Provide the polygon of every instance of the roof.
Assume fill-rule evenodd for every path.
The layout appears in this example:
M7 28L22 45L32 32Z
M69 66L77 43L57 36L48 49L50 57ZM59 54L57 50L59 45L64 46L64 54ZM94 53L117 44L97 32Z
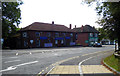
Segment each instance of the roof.
M94 32L99 33L95 28L90 26L91 25L87 25L77 28L72 29L77 32L87 32L85 33L90 32Z
M21 31L33 30L40 31L52 31L65 32L75 32L73 30L63 25L55 24L43 23L39 22L35 22L30 25L26 27L21 29Z

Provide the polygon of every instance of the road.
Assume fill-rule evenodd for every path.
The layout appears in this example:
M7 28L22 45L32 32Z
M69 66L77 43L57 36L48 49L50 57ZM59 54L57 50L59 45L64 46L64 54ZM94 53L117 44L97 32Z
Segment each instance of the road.
M90 58L90 60L87 60L81 64L84 65L101 65L101 59L112 54L113 52L114 46L110 45L106 45L108 46L98 47L100 48L94 47L72 47L56 48L49 48L35 49L31 49L15 50L3 50L2 55L2 69L0 71L3 75L1 76L31 76L35 76L39 73L41 73L43 74L48 72L54 67L58 65L79 65L80 62L85 59ZM105 53L107 54L102 54Z

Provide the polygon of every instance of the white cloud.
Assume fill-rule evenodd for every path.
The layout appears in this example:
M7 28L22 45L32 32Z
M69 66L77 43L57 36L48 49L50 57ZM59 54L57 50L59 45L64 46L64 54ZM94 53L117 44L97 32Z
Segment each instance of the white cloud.
M89 24L92 26L96 26L95 22L97 17L96 16L96 11L94 11L94 7L92 8L93 7L89 7L86 5L81 5L80 2L81 4L80 0L28 0L30 1L26 0L23 0L24 4L22 6L21 4L22 16L22 20L20 26L20 27L24 27L29 25L30 24L34 22L39 22L52 23L50 22L55 21L55 24L63 24L69 27L69 24L72 24L74 28L74 25L78 25L76 26L79 27L82 25Z

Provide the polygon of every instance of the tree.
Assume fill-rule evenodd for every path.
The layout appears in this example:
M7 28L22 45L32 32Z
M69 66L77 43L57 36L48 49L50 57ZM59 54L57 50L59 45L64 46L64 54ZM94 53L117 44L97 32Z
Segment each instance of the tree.
M117 39L118 41L119 51L120 49L120 34L119 36L120 28L120 16L119 18L120 14L120 2L105 2L101 4L103 4L103 5L96 8L96 9L98 12L98 14L103 14L102 20L101 18L98 22L98 23L103 26L104 30L106 30L106 32L108 36L111 40Z
M109 39L106 32L103 28L98 28L99 33L100 32L98 36L100 42L102 39Z
M120 34L119 36L120 30L120 16L119 18L120 14L120 2L102 2L102 3L98 0L91 0L91 2L85 1L87 4L91 4L91 3L96 1L97 6L96 9L97 12L100 17L101 15L101 19L98 20L97 23L102 26L103 26L103 28L106 32L108 36L111 40L117 39L118 41L118 46L120 51Z
M21 11L19 6L23 3L21 2L2 2L2 38L3 38L5 43L8 43L6 41L15 34L17 30L15 29L17 29L19 24L20 24L21 15Z

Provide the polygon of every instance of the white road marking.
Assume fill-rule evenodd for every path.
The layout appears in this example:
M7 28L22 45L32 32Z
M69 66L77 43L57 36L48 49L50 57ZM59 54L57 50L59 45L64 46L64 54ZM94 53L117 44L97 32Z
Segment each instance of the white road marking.
M79 68L80 76L83 76L81 65L82 63L94 57L99 56L104 54L108 54L109 53L104 53L102 54L90 57L86 59L81 61L79 64Z
M19 58L17 57L8 57L11 58Z
M18 54L19 53L16 53L16 57Z
M55 67L53 65L52 69L50 69L48 73L47 72L47 76Z
M32 54L31 51L30 54Z
M24 64L14 65L18 67L19 66L21 66L31 64L39 62L37 61L31 61L33 62L22 63Z
M8 69L0 70L0 72L11 71L9 70L14 70L18 67L9 66L11 67L6 68Z
M56 52L54 55L58 55Z
M90 57L84 60L79 63L79 68L80 76L83 76L81 65L82 63L94 57Z
M9 59L12 58L10 59L15 58L19 58L17 57L6 57L1 59Z
M20 60L15 60L11 61L7 61L3 63L8 63L13 62L22 61Z
M37 63L39 61L31 61L33 62L29 62L16 65L8 67L7 69L1 70L0 71L1 72L13 70L17 69L17 67L25 65Z
M97 53L102 52L106 52L104 51L97 51L99 52L95 52L82 55L83 56L84 56Z

